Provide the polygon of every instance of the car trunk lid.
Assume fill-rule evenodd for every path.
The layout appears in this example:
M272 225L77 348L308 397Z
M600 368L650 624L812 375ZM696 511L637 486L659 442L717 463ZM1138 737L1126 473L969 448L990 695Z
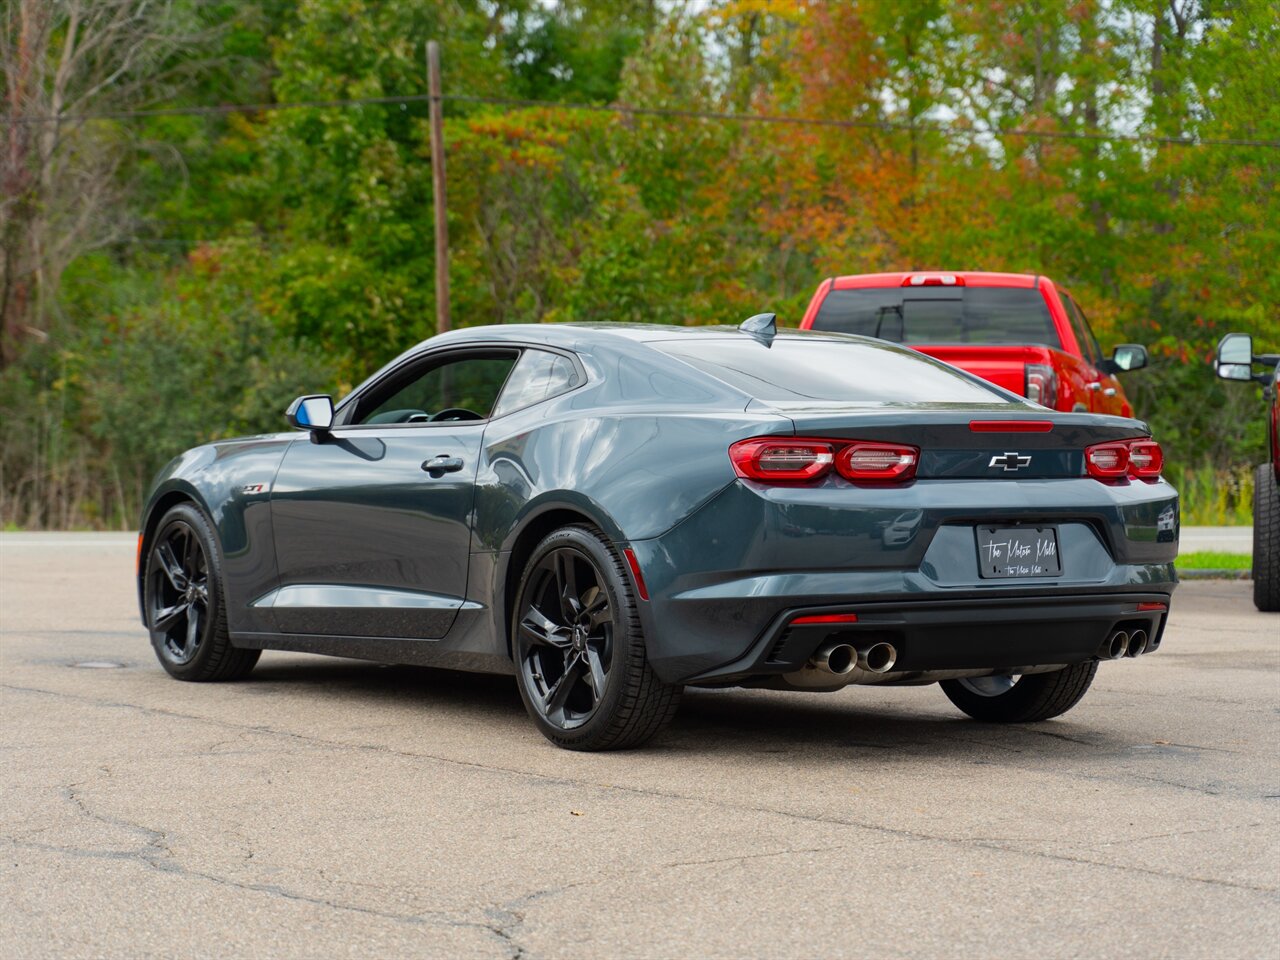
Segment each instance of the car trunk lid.
M796 436L909 444L920 449L917 479L965 478L1002 479L1071 478L1085 476L1084 449L1091 444L1150 435L1145 424L1132 419L1083 413L1066 414L1008 405L829 403L770 402L767 407L791 420Z

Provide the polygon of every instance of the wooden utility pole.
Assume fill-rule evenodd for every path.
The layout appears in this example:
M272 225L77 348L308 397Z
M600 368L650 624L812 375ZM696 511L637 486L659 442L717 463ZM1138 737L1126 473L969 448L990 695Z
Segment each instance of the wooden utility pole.
M435 243L436 321L436 333L443 333L451 328L450 313L448 262L448 238L446 209L446 178L442 118L442 92L439 53L439 44L430 40L427 44L427 59L431 158L432 162L433 202Z

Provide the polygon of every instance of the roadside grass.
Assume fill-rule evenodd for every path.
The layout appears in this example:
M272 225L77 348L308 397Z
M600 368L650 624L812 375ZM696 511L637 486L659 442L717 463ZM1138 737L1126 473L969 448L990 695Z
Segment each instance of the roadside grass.
M1214 551L1193 551L1179 554L1175 563L1176 567L1189 570L1198 569L1246 570L1251 569L1251 555Z
M1204 464L1194 467L1166 466L1164 476L1179 492L1182 526L1214 526L1247 525L1252 524L1253 468L1246 466L1223 469Z

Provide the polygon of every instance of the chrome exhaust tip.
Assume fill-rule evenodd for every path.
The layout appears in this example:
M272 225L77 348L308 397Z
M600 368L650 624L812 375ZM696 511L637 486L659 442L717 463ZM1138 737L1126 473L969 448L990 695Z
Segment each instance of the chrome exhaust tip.
M1136 657L1147 652L1148 646L1148 635L1144 630L1138 629L1133 631L1129 634L1129 638L1126 655L1130 657Z
M1123 630L1117 630L1103 643L1098 652L1099 659L1114 660L1123 657L1127 652L1129 644L1129 634Z
M853 671L858 664L859 654L851 645L844 643L833 643L824 646L817 651L811 660L811 664L818 669L837 675L845 675Z
M886 673L892 669L896 662L897 654L896 648L892 644L885 642L879 642L857 651L857 666L865 671L878 674Z

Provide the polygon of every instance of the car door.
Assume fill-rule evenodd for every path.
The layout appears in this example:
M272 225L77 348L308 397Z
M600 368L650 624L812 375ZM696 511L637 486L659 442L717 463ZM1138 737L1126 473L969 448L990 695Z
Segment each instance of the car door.
M1116 414L1121 413L1124 402L1119 382L1114 375L1105 370L1101 350L1081 309L1069 294L1061 292L1062 301L1080 352L1086 388L1089 396L1089 409L1093 412Z
M277 629L286 633L359 637L441 638L447 633L466 597L472 511L483 432L505 382L520 355L517 348L437 350L392 370L341 406L329 433L298 437L285 454L271 494L272 523L280 580L278 589L258 602L269 607Z

